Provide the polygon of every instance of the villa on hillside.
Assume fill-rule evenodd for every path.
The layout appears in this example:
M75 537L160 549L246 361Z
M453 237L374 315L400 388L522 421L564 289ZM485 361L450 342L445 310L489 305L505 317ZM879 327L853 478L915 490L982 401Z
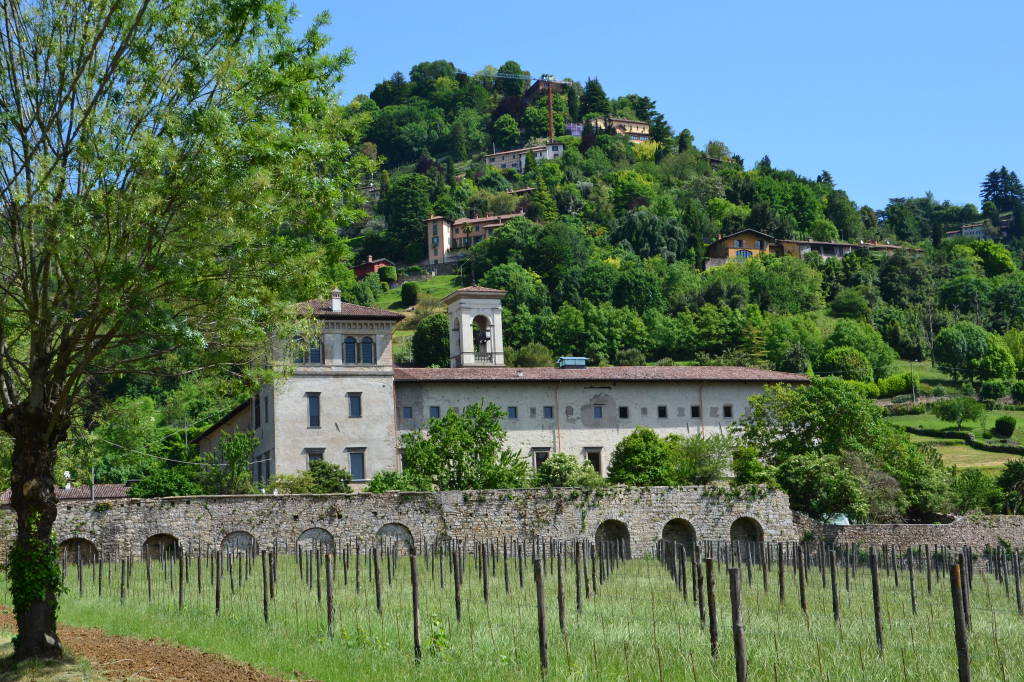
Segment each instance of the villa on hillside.
M466 257L469 247L487 238L497 229L513 218L526 216L523 211L511 214L491 215L475 218L461 218L451 222L442 216L432 216L426 220L427 232L427 263L433 265L456 262Z
M824 258L842 258L851 253L860 250L879 251L890 255L899 250L921 251L920 249L892 244L888 242L862 241L858 243L775 238L765 233L751 229L745 229L728 235L719 237L707 246L704 268L718 267L732 261L744 260L764 254L785 255L800 257L813 252Z
M223 433L252 430L259 442L251 456L252 478L260 483L275 475L304 471L313 460L329 461L348 469L358 487L379 472L402 469L401 436L422 428L451 411L462 412L471 404L494 403L503 409L507 445L537 466L554 452L568 453L605 475L614 447L638 426L649 427L661 436L724 432L749 410L750 397L762 393L765 384L807 382L804 375L741 367L663 366L592 367L566 361L563 367L506 368L502 324L503 291L471 285L446 296L450 349L450 368L395 367L392 360L392 336L401 314L343 302L337 289L328 300L319 299L300 304L299 311L317 317L322 331L295 360L286 379L267 385L196 439L201 452L213 451Z
M592 118L588 120L597 130L610 131L619 135L626 135L631 142L636 143L644 142L650 139L650 124L643 121L611 116Z
M497 152L484 156L484 162L490 166L500 170L511 169L523 173L525 169L528 156L532 156L537 162L557 159L565 154L565 144L557 143L546 144Z

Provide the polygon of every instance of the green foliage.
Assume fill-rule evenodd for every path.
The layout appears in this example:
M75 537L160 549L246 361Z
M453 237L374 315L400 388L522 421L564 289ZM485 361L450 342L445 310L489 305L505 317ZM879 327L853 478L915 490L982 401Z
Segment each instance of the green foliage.
M978 396L984 400L998 400L1006 396L1009 392L1010 386L1009 382L1003 379L990 379L981 382L978 388Z
M863 321L869 319L871 311L871 306L861 290L854 288L841 289L830 305L830 313L833 317L854 319Z
M336 464L321 460L313 460L307 470L294 474L284 474L275 476L270 484L270 488L286 494L327 494L348 493L352 492L350 484L352 479L351 473Z
M380 268L378 272L380 278L383 282L390 283L397 281L397 269L395 266L387 265Z
M60 595L66 591L63 581L63 576L58 558L57 538L53 535L47 538L39 538L39 523L38 512L33 512L28 521L26 535L18 538L10 549L7 563L5 567L10 586L11 601L15 614L21 617L29 617L29 609L40 603L55 618Z
M1010 393L1014 403L1019 404L1024 403L1024 381L1018 380L1011 385Z
M940 420L956 423L956 428L961 429L963 421L976 421L984 414L984 406L975 399L968 397L958 397L932 403L931 410Z
M549 457L537 468L535 476L535 485L543 487L570 487L599 488L608 485L605 481L589 462L581 462L576 458L565 453L555 453Z
M790 495L792 508L817 516L847 514L855 518L865 518L870 510L863 484L853 473L843 466L841 458L835 455L824 455L808 454L788 457L781 461L775 473L775 480Z
M671 434L663 439L664 466L667 485L706 485L723 479L734 457L738 445L732 436L724 434L682 436Z
M429 479L438 490L452 490L524 487L527 477L527 462L521 455L504 446L505 431L501 424L504 413L496 404L473 404L464 408L461 415L452 410L442 417L430 421L426 433L421 430L402 435L403 471Z
M202 494L203 490L196 480L196 472L188 469L186 464L172 467L163 467L155 469L143 478L132 485L130 493L132 497L147 498L185 496Z
M993 433L1000 438L1008 439L1012 437L1015 431L1017 423L1015 417L1008 415L1001 415L996 420L993 429Z
M880 333L867 323L852 320L840 319L830 337L826 338L825 346L826 350L844 346L852 347L864 354L871 365L875 377L883 377L888 375L897 357L895 353L882 338Z
M448 365L450 359L448 321L447 315L439 313L425 317L421 320L414 333L412 343L413 361L416 366L425 367L435 366L444 367Z
M1002 506L1004 495L995 478L978 469L960 469L954 468L951 478L951 489L954 505L957 512L962 514L972 512L993 513L999 511Z
M519 123L509 114L503 114L495 120L492 126L492 132L495 143L500 149L511 149L518 146L520 135Z
M260 441L250 430L221 435L214 451L200 455L198 461L201 465L197 478L204 494L223 495L254 493L256 489L252 481L252 474L250 467L251 456Z
M607 473L608 480L613 483L640 486L665 485L666 478L663 443L652 429L637 426L635 430L618 443L612 454Z
M507 354L512 356L510 362L511 366L522 367L553 367L555 361L550 349L538 342L531 342L526 345Z
M999 379L1010 380L1015 377L1017 369L1012 356L1004 341L999 337L970 322L962 321L944 328L936 337L933 347L933 356L937 365L955 378L964 378L976 384L987 379Z
M1002 471L997 479L997 484L1004 493L1007 513L1018 514L1024 509L1024 457L1014 457L1006 462Z
M399 472L393 471L379 471L364 488L366 492L378 493L392 491L431 491L431 481L425 477L406 471Z
M914 377L910 372L905 372L881 378L876 381L879 392L879 397L887 398L899 395L911 394L914 388L913 383Z
M404 307L411 307L417 304L419 299L419 289L416 282L406 282L402 285L401 294L401 302Z
M849 346L836 346L826 351L815 368L816 373L827 376L836 376L848 380L868 383L873 380L873 370L866 356L861 351Z

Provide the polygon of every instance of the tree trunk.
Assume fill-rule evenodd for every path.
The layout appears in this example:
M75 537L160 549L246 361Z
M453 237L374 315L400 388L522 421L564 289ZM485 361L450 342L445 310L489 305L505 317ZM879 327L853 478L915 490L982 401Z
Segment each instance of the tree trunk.
M67 432L61 419L42 411L16 407L4 415L4 428L14 439L14 449L12 458L11 503L17 515L17 536L9 557L9 576L13 604L19 632L14 641L15 659L40 658L59 658L64 654L56 632L57 602L61 581L56 542L51 533L57 512L53 469L56 463L57 445Z

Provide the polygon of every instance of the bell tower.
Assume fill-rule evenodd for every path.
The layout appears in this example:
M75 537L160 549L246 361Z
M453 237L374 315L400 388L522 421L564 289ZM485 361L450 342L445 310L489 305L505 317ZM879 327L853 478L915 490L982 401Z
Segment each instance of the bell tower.
M475 286L458 289L443 299L447 305L449 329L451 367L485 367L504 366L504 354L502 330L502 299L508 294L504 290Z

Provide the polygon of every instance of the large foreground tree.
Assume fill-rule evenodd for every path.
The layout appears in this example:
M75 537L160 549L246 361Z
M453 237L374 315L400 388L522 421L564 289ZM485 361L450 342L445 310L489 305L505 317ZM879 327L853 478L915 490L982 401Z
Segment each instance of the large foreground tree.
M367 164L350 150L354 138L336 90L349 53L326 54L322 17L302 36L291 36L292 9L276 0L7 0L0 4L0 427L12 439L12 504L17 514L17 537L9 557L9 576L18 630L14 651L19 658L61 655L55 628L60 579L52 528L56 513L53 471L59 444L65 440L84 396L106 376L137 372L189 372L212 366L240 366L266 350L275 322L287 319L285 301L326 287L346 247L337 239L337 228L359 204L356 188Z

